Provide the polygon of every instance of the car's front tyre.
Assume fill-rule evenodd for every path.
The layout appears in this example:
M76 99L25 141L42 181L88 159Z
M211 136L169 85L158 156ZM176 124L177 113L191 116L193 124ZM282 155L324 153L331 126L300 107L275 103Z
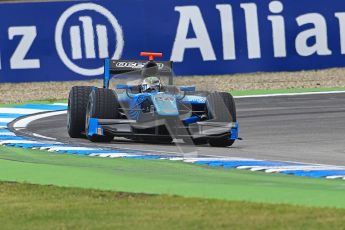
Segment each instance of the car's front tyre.
M214 92L207 96L206 101L207 115L209 120L220 122L236 122L237 118L235 102L232 95L230 93L222 92ZM216 147L225 147L233 145L235 140L228 139L231 137L225 136L227 137L213 138L209 138L209 145Z
M91 92L89 98L86 111L85 126L87 137L90 141L95 142L108 142L113 141L114 135L106 132L102 135L88 135L90 118L107 119L118 119L120 115L119 114L119 103L115 94L113 90L101 88L94 88Z
M86 109L89 97L89 95L92 89L92 87L86 86L74 86L70 91L68 100L67 121L67 127L68 133L71 138L76 138L83 137L83 134L85 130L85 119Z

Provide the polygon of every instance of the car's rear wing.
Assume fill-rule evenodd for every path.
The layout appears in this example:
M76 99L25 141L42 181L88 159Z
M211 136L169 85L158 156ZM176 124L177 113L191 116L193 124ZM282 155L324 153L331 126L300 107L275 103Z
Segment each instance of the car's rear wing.
M133 72L140 72L143 67L147 61L148 60L115 60L105 59L104 64L104 83L103 87L108 89L111 75L115 75L128 73ZM169 78L169 85L173 85L173 77L172 68L173 62L171 61L154 61L157 63L159 70L159 75L162 76L168 76Z

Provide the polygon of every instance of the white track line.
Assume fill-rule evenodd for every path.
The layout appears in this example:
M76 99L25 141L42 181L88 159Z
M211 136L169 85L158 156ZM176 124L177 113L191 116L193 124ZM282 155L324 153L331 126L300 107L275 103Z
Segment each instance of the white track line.
M56 138L49 137L34 133L31 134L36 137L45 139L50 140L56 140Z
M19 120L13 124L13 127L16 129L26 128L28 124L35 120L41 119L47 117L58 115L65 114L67 113L66 109L65 111L47 112L49 113L40 114L27 117Z
M269 97L285 96L289 96L310 95L315 95L330 94L334 94L345 93L345 91L326 91L322 92L313 92L295 93L288 93L270 94L252 95L238 96L234 96L234 98L239 98L237 99L244 98L252 98Z

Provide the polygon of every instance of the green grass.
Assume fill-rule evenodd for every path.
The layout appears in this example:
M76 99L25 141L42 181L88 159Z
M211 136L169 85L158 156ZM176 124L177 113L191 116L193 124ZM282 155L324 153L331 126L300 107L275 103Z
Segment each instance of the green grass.
M300 88L280 89L270 89L250 90L237 90L231 91L232 95L237 96L257 95L270 94L292 93L297 93L316 92L336 91L345 91L345 87L341 87L325 88L319 87L321 88Z
M14 148L0 147L0 181L6 181L27 182L35 184L47 185L51 184L61 186L86 188L117 191L154 194L162 194L179 195L187 197L209 198L270 203L281 203L303 205L307 206L334 207L345 208L344 194L345 190L345 182L341 180L332 181L323 179L314 179L274 174L256 173L248 171L206 167L178 162L155 160L116 159L80 156L52 153L46 151L30 150L25 150Z
M210 199L188 198L164 195L152 195L124 193L84 189L11 183L1 182L0 187L0 221L2 230L23 229L47 230L54 229L137 229L145 230L150 229L285 229L344 229L345 215L345 209L323 208L314 208L286 205L276 205L234 201L225 201Z

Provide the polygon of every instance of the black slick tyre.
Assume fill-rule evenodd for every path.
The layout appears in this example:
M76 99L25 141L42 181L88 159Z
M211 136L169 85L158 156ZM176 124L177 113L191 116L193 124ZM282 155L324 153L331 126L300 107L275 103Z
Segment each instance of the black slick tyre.
M93 88L90 94L88 104L87 104L85 124L86 133L88 133L89 122L90 118L107 119L118 119L120 115L119 114L119 103L115 94L113 90L101 88ZM87 135L88 139L93 142L111 142L115 136L105 131L103 135L95 135L91 136Z
M67 127L68 133L71 138L79 138L84 136L85 128L85 119L86 109L89 97L89 95L92 89L92 87L84 86L74 86L70 91L68 101L67 123Z
M207 96L206 101L207 113L209 120L217 122L236 122L237 120L235 101L230 93L222 92L214 92ZM219 138L210 138L208 143L212 146L217 147L224 147L231 146L236 140L230 140L229 137L221 137Z

